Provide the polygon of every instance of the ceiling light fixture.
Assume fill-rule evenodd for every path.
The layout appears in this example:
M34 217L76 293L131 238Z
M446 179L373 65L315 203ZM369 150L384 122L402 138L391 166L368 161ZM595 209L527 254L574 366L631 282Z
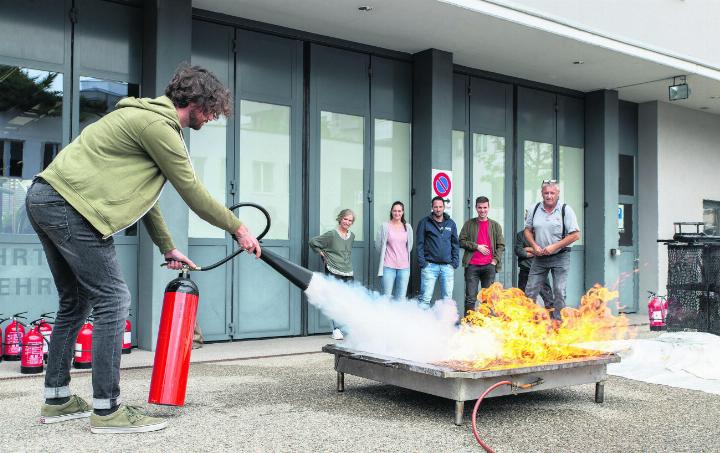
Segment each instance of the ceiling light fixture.
M673 77L673 84L669 86L668 91L669 101L674 101L688 99L691 93L689 86L686 80L686 76L677 76Z
M581 65L585 63L583 60L577 60L572 62L574 63L572 64L577 65Z
M373 10L373 7L371 6L369 6L365 5L367 6L362 6L358 7L358 10L362 12L369 12Z

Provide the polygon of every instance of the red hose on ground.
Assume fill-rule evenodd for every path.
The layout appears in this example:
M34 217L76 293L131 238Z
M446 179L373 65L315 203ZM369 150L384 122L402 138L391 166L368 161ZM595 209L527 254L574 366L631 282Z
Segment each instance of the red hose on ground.
M483 441L479 436L477 430L477 426L476 419L478 410L481 403L484 398L495 389L503 385L508 385L512 386L512 382L506 380L495 383L491 386L480 396L475 405L473 409L471 418L472 424L472 431L475 438L481 447L488 453L494 453L494 450Z

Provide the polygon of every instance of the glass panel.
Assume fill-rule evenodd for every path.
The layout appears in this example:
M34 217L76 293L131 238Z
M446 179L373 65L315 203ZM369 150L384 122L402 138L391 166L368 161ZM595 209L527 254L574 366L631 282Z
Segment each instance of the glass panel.
M80 83L80 130L95 122L113 110L118 101L123 98L129 96L133 96L137 97L139 94L139 85L120 81L113 81L84 76L80 76L79 85Z
M703 211L704 233L708 235L720 235L720 202L712 200L703 200Z
M374 238L381 224L389 220L390 207L394 201L402 201L405 207L405 220L410 220L411 159L411 124L399 122L389 120L375 119L374 124L374 221L372 236Z
M14 66L0 65L0 234L35 234L28 222L24 206L25 194L31 183L33 176L45 168L60 147L62 134L63 74Z
M452 130L452 159L453 197L450 214L457 226L461 228L465 221L466 203L467 195L464 193L465 185L464 179L465 175L465 133L462 131ZM428 215L430 211L430 205L427 209Z
M489 217L503 225L505 217L504 194L505 170L505 137L479 134L473 134L473 173L472 196L473 210L475 197L486 196L490 201L490 210Z
M627 155L619 155L619 194L623 195L634 196L634 157Z
M337 227L336 217L341 210L348 208L353 210L356 215L353 231L357 240L363 240L363 202L364 198L363 179L364 117L322 111L320 121L320 179L319 230L315 235Z
M239 165L240 175L239 188L240 200L258 203L267 209L272 219L271 228L265 239L287 240L289 236L290 156L290 107L242 100L240 106L240 156ZM254 209L246 209L239 213L240 217L253 234L258 235L265 226L265 218Z
M523 197L524 209L531 210L541 199L540 190L543 179L552 179L553 169L553 144L529 141L524 141L524 160L523 179L524 195Z
M214 198L222 203L226 202L226 136L227 120L221 116L218 120L206 123L200 130L190 129L189 149L192 162L197 176L203 183ZM189 237L198 238L225 238L224 231L206 222L190 210L189 215L189 226L188 231Z
M584 149L565 146L559 146L559 184L561 192L560 194L561 200L571 206L577 217L578 223L581 233L581 239L574 244L581 245L584 243L584 218Z

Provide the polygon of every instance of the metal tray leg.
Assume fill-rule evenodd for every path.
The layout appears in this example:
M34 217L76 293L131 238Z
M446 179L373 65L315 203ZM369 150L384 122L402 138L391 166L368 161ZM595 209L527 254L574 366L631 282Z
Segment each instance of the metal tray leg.
M454 423L458 426L462 426L463 424L464 408L464 401L455 401L455 418Z
M603 403L604 401L604 381L599 381L601 382L596 382L595 395L595 402L598 403Z
M344 392L345 388L344 377L344 373L338 371L337 374L337 392Z

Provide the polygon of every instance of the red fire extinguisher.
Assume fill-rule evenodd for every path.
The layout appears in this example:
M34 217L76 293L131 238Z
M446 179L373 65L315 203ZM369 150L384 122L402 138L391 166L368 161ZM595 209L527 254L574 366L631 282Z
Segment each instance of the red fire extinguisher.
M34 321L30 324L32 327L23 337L23 344L21 356L21 374L33 374L42 373L43 369L43 349L44 339L40 332L38 323L40 319Z
M48 349L52 333L52 327L51 323L52 319L51 315L55 312L46 312L48 313L43 313L39 319L37 324L39 332L42 336L44 341L43 344L43 359L45 362L47 361Z
M12 322L6 327L5 336L5 349L3 357L8 361L19 361L20 359L22 347L22 339L25 334L25 325L18 319L27 319L23 315L28 312L23 312L21 313L17 313L12 316Z
M184 265L181 274L167 285L164 296L155 354L148 403L178 406L184 405L187 382L199 296L198 286L189 278L189 268ZM306 289L312 276L311 272L271 252L263 251L261 258L301 288ZM258 209L265 217L267 222L263 231L256 237L259 241L270 230L270 216L266 209L254 203L239 203L229 207L231 211L241 207L248 206ZM194 271L209 271L227 262L242 252L243 248L237 250L214 264L208 266L196 267Z
M655 331L666 330L666 319L668 308L668 304L666 296L660 296L651 291L648 291L650 298L648 305L648 313L650 325L650 330Z
M125 323L125 327L123 339L122 350L122 354L130 354L132 351L132 325L128 317Z
M88 318L80 330L77 337L73 362L73 367L80 369L88 369L92 367L92 341L93 325L90 320L90 318Z
M157 341L148 402L154 404L178 406L184 405L187 381L199 296L198 286L189 277L188 268L183 269L179 277L171 281L167 286L165 290Z

